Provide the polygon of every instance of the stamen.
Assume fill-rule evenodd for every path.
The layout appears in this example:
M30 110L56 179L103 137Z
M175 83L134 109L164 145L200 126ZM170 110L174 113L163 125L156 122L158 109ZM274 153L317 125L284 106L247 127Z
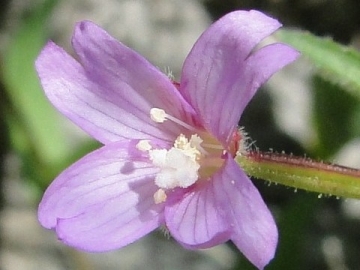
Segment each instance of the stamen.
M170 115L166 114L166 117L170 120L188 129L188 130L196 132L196 129L188 124Z
M153 194L155 204L159 204L166 201L167 197L167 196L164 190L162 189L158 189L154 194L154 196Z
M191 131L196 131L196 129L188 124L168 114L163 110L158 108L152 108L150 111L150 116L152 120L158 123L162 123L167 119L172 121L182 126Z
M191 147L198 149L200 152L201 153L205 155L206 155L210 154L202 147L203 139L199 136L196 134L192 134L194 135L191 135L189 143L190 143Z
M202 141L203 143L203 139L198 135L197 134L193 134L192 136L191 134L190 140L190 142L189 140L191 146L197 148L201 147Z
M150 116L152 120L158 123L162 123L166 120L170 120L175 123L189 130L179 134L175 140L173 145L165 148L152 148L149 141L145 140L139 141L136 147L142 151L148 152L150 160L154 166L158 167L159 170L154 179L155 185L159 188L154 194L154 202L158 204L166 201L166 191L176 188L186 188L191 186L196 183L199 179L208 179L221 168L224 163L224 155L228 152L235 156L235 154L238 149L237 144L238 140L231 140L226 148L214 137L201 128L193 127L186 123L166 113L165 110L158 108L152 108L150 111Z
M219 150L223 150L224 147L221 145L213 144L209 144L203 143L202 146L207 148Z
M166 114L164 110L157 108L152 108L150 111L150 116L153 121L159 123L163 123L166 119L167 114Z
M149 142L149 140L141 140L137 143L136 148L139 150L143 152L144 152L148 151L152 149L152 147Z

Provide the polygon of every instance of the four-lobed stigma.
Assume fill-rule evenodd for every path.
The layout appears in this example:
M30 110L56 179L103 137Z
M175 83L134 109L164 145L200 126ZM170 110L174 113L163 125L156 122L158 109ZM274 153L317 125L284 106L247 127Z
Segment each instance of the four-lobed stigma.
M150 109L150 116L153 121L157 123L164 123L167 119L182 126L184 132L179 134L174 140L173 145L170 149L154 148L149 140L140 140L136 146L138 150L148 153L151 163L160 169L159 173L155 176L155 184L160 188L154 195L154 201L157 203L165 202L167 197L166 192L177 187L184 188L190 187L200 180L207 180L223 166L224 162L224 155L229 151L234 157L238 152L242 137L240 131L236 131L233 136L229 146L225 147L215 138L205 130L194 127L168 114L164 110L157 108Z

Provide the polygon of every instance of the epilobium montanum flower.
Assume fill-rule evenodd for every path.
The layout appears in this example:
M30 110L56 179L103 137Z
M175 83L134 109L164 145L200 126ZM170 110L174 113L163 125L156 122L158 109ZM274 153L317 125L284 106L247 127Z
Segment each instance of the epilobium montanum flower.
M253 49L259 42L281 26L279 22L257 11L235 11L221 18L202 34L187 57L183 66L180 83L173 82L137 53L117 41L93 23L84 20L76 25L72 41L79 63L51 41L45 46L36 62L36 68L46 95L56 108L104 146L82 158L59 175L47 189L39 206L39 220L44 227L56 230L59 239L68 245L87 251L95 252L116 249L131 243L162 225L166 226L172 236L184 247L192 249L211 247L231 239L234 243L253 264L261 269L273 258L277 243L278 233L272 216L256 188L235 161L234 157L244 151L244 136L236 125L244 109L259 87L274 73L295 59L299 54L287 45L276 43L257 49Z

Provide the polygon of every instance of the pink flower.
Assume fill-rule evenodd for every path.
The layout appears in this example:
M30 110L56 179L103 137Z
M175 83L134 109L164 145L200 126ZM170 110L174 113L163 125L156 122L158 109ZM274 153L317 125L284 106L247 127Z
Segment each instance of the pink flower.
M286 45L277 43L253 50L259 42L280 27L279 22L257 11L235 11L221 18L202 34L186 59L182 71L180 84L174 83L137 53L117 41L99 27L90 22L80 22L76 26L72 41L79 63L51 41L47 44L36 61L36 68L47 96L57 109L105 146L82 158L59 175L47 189L40 204L38 213L40 222L46 228L55 229L60 240L69 245L83 250L96 252L120 248L131 243L162 225L166 226L173 237L186 248L194 249L211 247L231 239L234 243L252 263L261 269L273 258L277 243L278 233L272 216L256 188L234 160L234 156L241 153L242 134L237 131L237 123L244 109L259 87L274 73L295 59L299 53Z

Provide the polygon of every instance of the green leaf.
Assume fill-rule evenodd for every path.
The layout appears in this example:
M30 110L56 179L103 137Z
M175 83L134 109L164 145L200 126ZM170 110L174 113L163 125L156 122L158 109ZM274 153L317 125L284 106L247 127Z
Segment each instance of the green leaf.
M345 143L359 135L353 127L354 125L354 116L359 105L358 100L353 98L353 96L347 92L341 91L341 87L325 80L318 76L314 76L312 81L313 85L313 93L314 97L313 102L313 114L314 126L317 136L317 142L311 154L324 159L327 159L334 155Z
M360 99L360 53L351 47L341 45L328 38L323 38L315 36L310 33L296 30L286 30L284 29L277 32L276 37L281 41L289 44L298 50L313 63L318 70L320 75L327 80L342 86L353 95Z
M42 5L38 6L24 18L19 29L11 41L4 55L3 75L3 79L14 110L13 114L17 117L18 123L21 127L11 129L11 133L13 145L18 151L26 151L26 144L25 140L34 147L44 163L51 164L57 163L67 155L70 150L70 146L65 140L65 133L59 123L60 116L55 110L45 96L40 86L39 81L34 66L34 61L47 40L46 30L47 22L53 8L57 2L56 0L48 0ZM24 134L17 134L17 132L23 132Z

